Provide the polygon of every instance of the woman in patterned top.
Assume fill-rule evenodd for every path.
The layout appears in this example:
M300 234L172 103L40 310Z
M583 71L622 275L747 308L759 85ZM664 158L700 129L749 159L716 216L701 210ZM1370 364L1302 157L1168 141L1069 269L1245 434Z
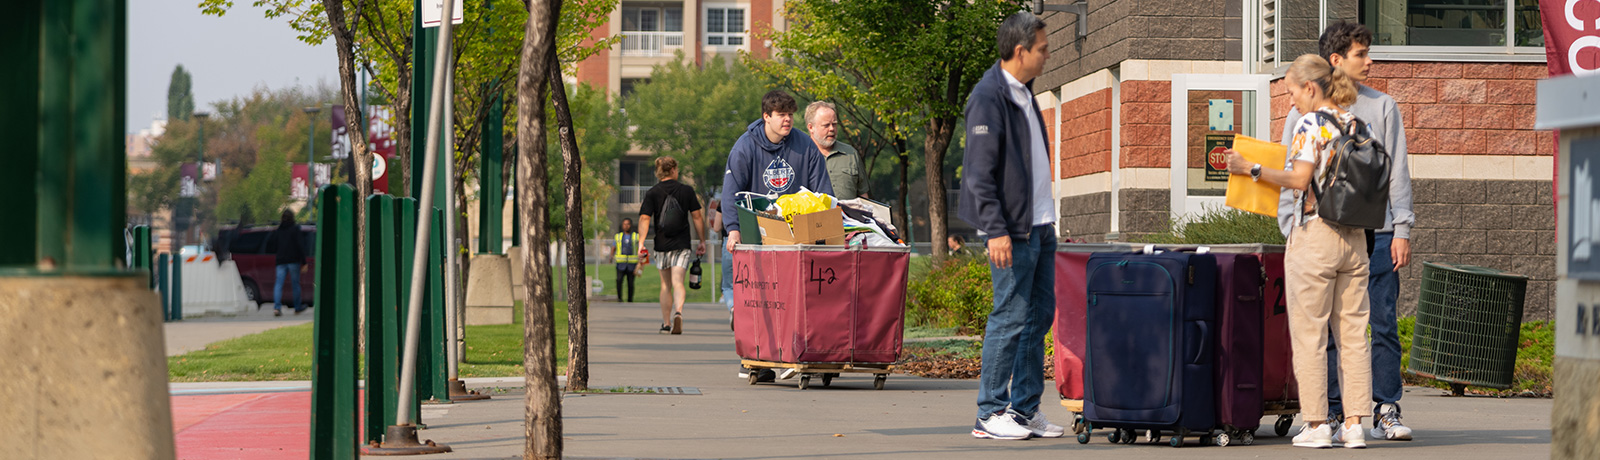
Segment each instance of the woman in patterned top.
M1344 423L1335 430L1328 419L1326 350L1331 328L1339 349L1340 384L1347 401L1371 400L1370 351L1365 336L1369 314L1367 291L1369 265L1364 230L1334 224L1318 218L1315 196L1306 192L1312 180L1324 180L1333 151L1330 144L1355 117L1341 108L1354 102L1358 91L1353 80L1318 55L1306 54L1295 60L1287 74L1287 84L1292 102L1300 112L1318 115L1301 117L1293 130L1294 136L1283 170L1262 167L1232 153L1228 155L1229 171L1294 190L1297 210L1285 257L1285 275L1294 369L1299 386L1301 408L1306 425L1294 439L1295 447L1328 448L1337 440L1349 449L1366 447L1360 418L1371 416L1370 410L1362 411L1363 405L1346 406Z

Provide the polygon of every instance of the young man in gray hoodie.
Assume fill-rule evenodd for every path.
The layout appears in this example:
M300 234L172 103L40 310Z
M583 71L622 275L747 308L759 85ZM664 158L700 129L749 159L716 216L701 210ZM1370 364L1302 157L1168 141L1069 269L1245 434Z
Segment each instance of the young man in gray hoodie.
M722 223L726 232L723 260L732 262L731 252L741 237L737 209L739 192L751 192L767 195L783 195L799 192L802 187L814 192L832 195L834 191L826 167L826 161L810 137L804 134L794 135L793 126L797 104L793 98L781 90L772 90L762 97L762 118L750 124L746 132L736 141L729 154L720 200ZM777 375L769 370L763 370L758 381L774 381ZM748 378L749 369L741 365L738 378ZM731 292L731 280L725 276L724 283ZM792 368L783 377L792 375Z
M1373 398L1378 407L1370 435L1372 439L1411 440L1412 431L1401 423L1398 400L1403 396L1396 308L1399 290L1398 269L1409 264L1411 256L1410 231L1415 219L1412 209L1412 195L1403 122L1395 100L1390 96L1365 85L1359 85L1357 101L1346 109L1368 125L1370 130L1391 156L1389 217L1387 226L1371 234L1370 280L1369 284ZM1359 24L1341 21L1329 26L1320 37L1319 54L1359 83L1367 79L1372 61L1368 53L1372 38L1371 30ZM1294 210L1294 200L1288 188L1280 197L1278 217L1281 231L1287 236ZM1331 416L1343 417L1337 372L1329 372L1329 407ZM1287 145L1291 139L1291 131L1302 114L1292 108L1285 121L1281 142ZM1328 352L1331 370L1338 361L1337 350L1331 340ZM1366 404L1364 400L1351 404Z

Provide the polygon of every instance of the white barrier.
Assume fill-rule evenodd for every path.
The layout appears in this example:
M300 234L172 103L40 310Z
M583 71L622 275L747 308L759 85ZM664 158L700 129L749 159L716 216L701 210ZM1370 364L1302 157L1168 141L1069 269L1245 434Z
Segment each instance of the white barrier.
M185 257L182 272L182 310L185 317L211 315L234 315L246 312L254 303L250 301L243 285L235 261L221 261L213 254Z

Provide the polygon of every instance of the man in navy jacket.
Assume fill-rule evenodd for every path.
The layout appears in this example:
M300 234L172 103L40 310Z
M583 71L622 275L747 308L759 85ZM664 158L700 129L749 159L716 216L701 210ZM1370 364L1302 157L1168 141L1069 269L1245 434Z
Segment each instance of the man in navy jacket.
M1028 12L1017 12L1003 21L996 36L1001 61L987 71L969 95L965 111L967 141L964 159L959 215L986 238L994 292L994 309L988 319L982 354L978 418L971 435L988 439L1020 439L1064 436L1064 428L1049 422L1039 408L1043 387L1043 339L1054 317L1054 254L1057 242L1053 225L1057 219L1053 202L1045 125L1028 83L1041 73L1049 54L1043 20Z

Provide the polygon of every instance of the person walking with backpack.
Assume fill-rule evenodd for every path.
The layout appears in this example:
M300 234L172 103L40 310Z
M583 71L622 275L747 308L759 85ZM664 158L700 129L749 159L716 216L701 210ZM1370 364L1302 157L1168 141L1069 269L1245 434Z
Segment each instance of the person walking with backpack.
M702 206L693 188L678 181L679 170L677 161L669 156L655 159L655 174L660 181L645 193L641 204L639 222L641 229L638 254L645 254L647 259L653 258L660 271L662 322L660 333L682 334L682 312L685 301L685 274L694 258L705 254L706 234ZM655 237L655 253L651 255L644 251L643 241L653 233ZM700 240L691 253L691 228Z
M1336 160L1342 167L1353 167L1351 160L1358 157L1354 146L1365 132L1363 122L1342 108L1354 103L1358 89L1351 77L1316 54L1297 57L1287 72L1287 85L1293 106L1313 116L1302 117L1293 125L1293 139L1282 171L1251 162L1230 151L1226 154L1229 172L1278 185L1292 192L1294 199L1284 265L1294 373L1299 383L1301 411L1307 425L1292 439L1296 447L1329 448L1337 441L1347 448L1365 448L1361 418L1373 415L1366 405L1345 408L1343 423L1336 430L1330 426L1327 387L1329 366L1326 354L1330 328L1340 352L1339 370L1344 394L1359 402L1371 398L1371 365L1366 333L1369 318L1367 245L1363 229L1339 223L1349 221L1343 213L1351 208L1345 196L1335 196L1335 189L1348 190L1349 185L1329 178L1347 172L1330 167ZM1381 147L1373 155L1383 156Z
M1372 62L1369 53L1373 33L1363 25L1341 21L1330 25L1322 34L1319 44L1319 54L1357 83L1358 96L1346 109L1368 124L1374 138L1382 144L1391 158L1388 209L1384 228L1366 232L1371 262L1368 294L1371 305L1372 403L1378 407L1370 434L1375 439L1412 440L1412 430L1401 422L1399 402L1402 396L1401 355L1396 308L1399 292L1399 269L1409 265L1411 257L1411 231L1415 221L1412 205L1412 191L1403 121L1396 101L1389 95L1360 83L1367 78ZM1343 409L1338 374L1329 373L1330 414L1336 417ZM1280 228L1287 236L1293 207L1293 198L1287 192L1280 196L1279 217ZM1291 138L1290 131L1302 113L1292 108L1287 117L1282 142L1287 144ZM1337 360L1338 350L1328 348L1330 366ZM1351 400L1362 405L1366 401Z
M624 218L621 224L620 232L614 236L614 252L613 256L616 266L618 301L623 302L633 302L634 286L638 271L638 252L640 239L638 233L634 230L632 219ZM626 296L622 295L626 288Z

